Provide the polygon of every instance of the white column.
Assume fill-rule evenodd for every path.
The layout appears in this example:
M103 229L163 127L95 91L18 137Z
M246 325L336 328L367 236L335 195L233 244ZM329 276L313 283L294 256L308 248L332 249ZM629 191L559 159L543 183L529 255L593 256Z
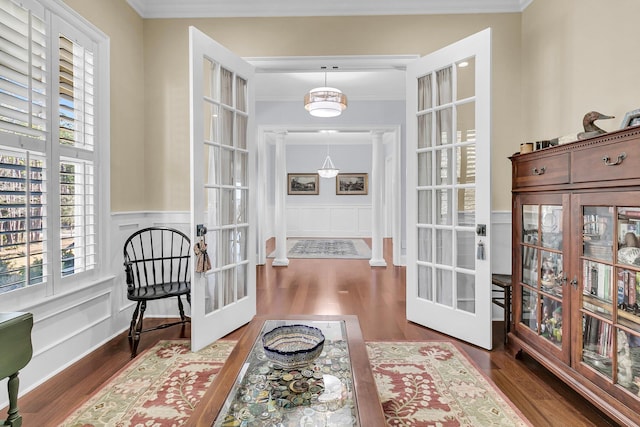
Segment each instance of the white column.
M286 230L287 228L286 219L286 203L287 175L286 162L285 141L286 131L277 131L276 137L275 174L275 213L274 217L275 225L275 241L276 245L275 252L275 257L272 266L289 266L289 261L287 254Z
M372 193L372 256L369 262L370 266L375 267L386 267L386 262L383 255L383 202L384 180L384 152L383 139L384 131L372 131L372 171L371 175L370 186Z

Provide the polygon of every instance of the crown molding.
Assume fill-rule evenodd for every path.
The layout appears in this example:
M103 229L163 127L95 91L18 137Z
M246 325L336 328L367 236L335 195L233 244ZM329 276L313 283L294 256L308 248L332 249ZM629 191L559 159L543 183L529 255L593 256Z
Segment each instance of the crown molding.
M407 15L428 14L510 13L520 13L534 0L379 0L375 2L368 0L269 0L243 0L126 0L142 18L213 18L246 17L344 16Z

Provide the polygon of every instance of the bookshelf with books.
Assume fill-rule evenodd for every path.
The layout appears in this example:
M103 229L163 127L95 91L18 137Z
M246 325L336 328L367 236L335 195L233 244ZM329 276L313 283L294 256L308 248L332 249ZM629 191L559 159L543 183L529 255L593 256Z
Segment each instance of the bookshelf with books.
M509 344L515 353L526 352L535 358L622 425L640 425L640 286L640 127L613 132L591 139L512 156L513 176L513 322L509 336Z

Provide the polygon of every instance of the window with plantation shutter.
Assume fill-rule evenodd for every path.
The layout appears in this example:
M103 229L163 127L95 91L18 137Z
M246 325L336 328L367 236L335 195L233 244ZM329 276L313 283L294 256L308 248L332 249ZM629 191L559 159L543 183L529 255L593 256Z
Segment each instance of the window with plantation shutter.
M102 172L98 160L101 140L96 130L100 125L108 125L99 116L98 39L90 26L72 14L66 6L53 0L0 0L0 293L41 285L45 287L45 296L67 289L65 284L95 272L99 264L99 217L97 197Z

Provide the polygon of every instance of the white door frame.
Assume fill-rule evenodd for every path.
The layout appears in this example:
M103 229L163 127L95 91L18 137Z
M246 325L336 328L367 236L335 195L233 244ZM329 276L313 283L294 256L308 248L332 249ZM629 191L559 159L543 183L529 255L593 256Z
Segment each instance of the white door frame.
M369 132L375 129L370 126L308 126L281 124L277 125L259 125L257 131L257 178L258 186L257 212L267 212L267 201L265 196L269 179L267 175L266 159L268 134L282 131L291 132L310 132L324 130L334 130L346 132ZM375 130L381 130L385 131L384 140L386 144L394 144L391 153L393 168L393 176L384 178L392 180L393 192L393 230L392 234L393 242L393 265L401 265L402 223L401 205L402 201L401 152L401 125L387 125L385 126L376 126ZM265 244L268 237L267 233L268 227L266 215L259 215L257 226L257 264L265 264L267 255Z

